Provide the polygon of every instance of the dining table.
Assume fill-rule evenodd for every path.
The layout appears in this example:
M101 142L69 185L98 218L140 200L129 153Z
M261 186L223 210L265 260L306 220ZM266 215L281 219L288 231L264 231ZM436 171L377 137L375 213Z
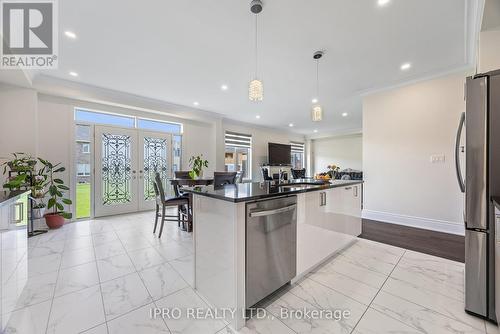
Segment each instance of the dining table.
M201 177L203 178L198 178L194 179L190 178L169 178L168 180L173 187L179 189L179 192L182 192L179 187L185 186L189 187L202 186L206 186L214 184L214 178L205 178ZM193 202L193 196L190 192L188 195L189 196L188 219L188 223L185 229L188 232L192 232L193 226L193 221L192 217L191 206Z

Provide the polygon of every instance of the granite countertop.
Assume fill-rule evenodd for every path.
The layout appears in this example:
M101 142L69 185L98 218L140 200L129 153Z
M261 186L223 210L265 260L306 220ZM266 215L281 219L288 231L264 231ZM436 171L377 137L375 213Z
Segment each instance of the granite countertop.
M16 191L0 191L0 206L1 206L15 200L20 196L27 193L31 193L30 192L29 190L20 190Z
M220 188L214 188L214 186L197 187L183 188L183 191L195 194L219 199L232 202L243 202L294 194L315 191L363 183L363 180L333 180L327 183L323 181L305 180L294 180L288 182L285 187L273 185L268 182L259 182L245 183L226 185ZM299 186L305 183L313 185L304 187Z

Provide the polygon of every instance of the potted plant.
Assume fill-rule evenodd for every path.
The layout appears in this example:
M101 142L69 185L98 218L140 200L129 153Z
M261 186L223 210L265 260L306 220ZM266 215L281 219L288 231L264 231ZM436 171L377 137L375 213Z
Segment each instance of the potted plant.
M44 188L48 190L44 193L49 195L49 199L47 203L47 209L52 210L44 215L47 226L52 229L59 228L64 225L65 219L71 219L72 214L64 211L64 205L71 205L72 201L69 199L64 197L64 192L69 190L62 179L56 177L56 174L66 171L65 169L60 163L54 164L46 160L39 158L39 161L42 163L43 167L39 172L39 174L46 174L46 180L44 183Z
M33 212L33 218L35 219L39 219L43 217L44 217L45 212L46 204L42 202L40 202L32 206Z
M339 171L340 171L340 167L334 164L327 166L328 170L328 172L327 172L331 178L332 179L336 179L336 177Z
M193 179L200 178L203 176L203 169L204 167L208 167L208 160L202 159L203 155L202 154L197 156L192 156L189 161L189 166L192 168L188 175Z
M8 178L6 183L4 183L3 188L9 189L10 191L17 190L23 187L28 187L31 181L30 176L34 170L36 162L30 155L20 152L12 153L13 159L2 163L3 169L3 174L7 174L8 169L9 170L17 174Z
M28 174L18 174L18 175L8 178L7 182L3 185L3 188L9 189L10 191L17 190L24 186L28 183Z
M20 152L15 152L17 153L12 153L13 159L2 164L4 167L4 175L7 171L7 166L11 171L18 172L24 172L33 171L35 166L37 162L34 158L27 154Z

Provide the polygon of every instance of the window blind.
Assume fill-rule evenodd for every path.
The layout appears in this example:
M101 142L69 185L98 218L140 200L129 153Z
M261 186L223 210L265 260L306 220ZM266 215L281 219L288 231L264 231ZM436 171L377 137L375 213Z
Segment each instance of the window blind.
M227 131L225 133L225 145L230 146L249 148L251 148L252 142L252 136L250 135L233 132Z
M294 142L290 142L291 148L291 152L294 153L304 153L305 147L304 149L305 145L304 143Z

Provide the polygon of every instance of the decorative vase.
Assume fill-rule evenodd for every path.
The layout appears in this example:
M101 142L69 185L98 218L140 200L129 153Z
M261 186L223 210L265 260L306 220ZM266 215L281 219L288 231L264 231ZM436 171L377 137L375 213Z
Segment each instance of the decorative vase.
M50 213L44 215L47 226L51 229L57 229L64 225L65 221L64 217L63 217L58 214Z

